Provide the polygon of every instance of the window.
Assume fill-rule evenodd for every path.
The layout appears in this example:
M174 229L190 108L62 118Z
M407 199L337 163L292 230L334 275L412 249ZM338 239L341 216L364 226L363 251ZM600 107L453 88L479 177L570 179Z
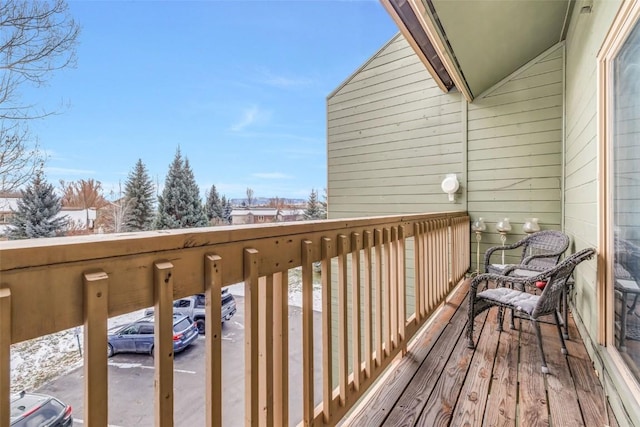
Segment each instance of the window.
M605 274L601 278L604 284L601 290L605 294L607 315L605 329L606 343L618 353L622 362L636 381L640 383L640 167L640 78L640 1L624 4L603 47L600 59L601 87L601 97L604 114L601 124L601 130L604 140L601 165L605 183L603 189L602 231L601 240L604 251Z

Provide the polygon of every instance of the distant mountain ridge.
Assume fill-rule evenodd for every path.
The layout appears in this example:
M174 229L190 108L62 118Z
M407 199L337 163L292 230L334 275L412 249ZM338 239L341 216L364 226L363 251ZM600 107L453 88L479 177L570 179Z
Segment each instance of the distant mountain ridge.
M290 205L302 205L307 203L307 199L290 198L286 198L282 197L284 198L280 198L285 204ZM252 206L266 206L275 198L258 197L254 198ZM230 203L235 206L242 206L243 203L246 203L247 199L245 198L233 198L229 199Z

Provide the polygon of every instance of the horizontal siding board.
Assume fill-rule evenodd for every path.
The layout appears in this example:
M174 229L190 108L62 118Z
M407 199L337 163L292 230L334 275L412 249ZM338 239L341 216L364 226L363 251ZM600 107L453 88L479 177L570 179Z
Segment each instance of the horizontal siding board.
M536 122L532 122L517 124L506 125L495 128L483 129L473 131L469 130L469 138L470 142L477 139L484 139L488 138L521 135L543 131L556 130L562 130L562 120L558 118L550 118L552 119L543 120Z
M335 128L341 126L345 126L379 120L397 116L399 112L406 114L412 113L421 116L427 117L453 113L461 111L459 102L454 103L448 102L443 102L443 97L437 97L417 99L413 100L403 97L401 98L393 98L393 101L388 101L383 105L375 105L376 109L373 104L368 104L366 110L362 109L359 110L355 109L350 110L348 115L343 114L343 117L334 117L330 119L330 124L329 129ZM345 113L344 109L341 113Z
M421 135L417 132L411 132L399 133L395 135L394 142L398 151L415 150L419 150L425 147L430 147L454 145L461 142L461 137L460 133L452 133L441 135ZM342 143L340 148L337 147L338 143L333 145L331 152L327 154L329 158L337 160L342 157L359 156L370 154L375 155L379 153L389 153L388 141L372 143L372 137L365 140L354 140L352 144L346 143Z
M415 62L402 68L396 68L388 70L385 72L363 79L352 81L333 97L334 100L338 101L342 98L347 98L363 91L368 91L380 87L384 87L385 84L393 83L397 83L397 81L409 76L416 75L421 76L423 80L429 75L420 62Z
M555 93L548 96L541 97L531 100L522 100L506 104L497 105L490 108L476 108L469 111L468 118L469 122L474 122L481 119L495 116L512 114L538 110L544 108L562 106L562 95Z
M432 118L445 117L455 113L457 121L459 121L459 105L445 105L425 106L418 102L413 102L381 110L378 110L360 115L331 121L331 126L327 128L329 132L340 132L341 130L362 127L378 127L387 124L393 124L399 121L404 121L425 120L430 127L434 124Z
M373 173L380 177L389 178L416 176L423 174L426 176L432 176L436 178L440 177L440 182L446 173L460 173L461 171L459 162L453 162L451 163L439 163L427 168L423 165L410 167L394 168L386 168L373 171L370 169L358 171L350 170L335 170L330 164L329 169L329 173L334 175L333 180L365 178Z
M553 142L533 144L522 146L509 146L499 150L476 150L468 153L468 157L470 161L485 160L491 161L492 160L500 161L500 159L506 158L530 156L547 155L552 154L561 155L562 149L561 141L553 141Z
M396 134L408 131L421 131L426 135L442 135L461 131L461 126L459 122L460 114L450 114L443 117L432 117L428 120L422 119L414 120L407 122L400 121L382 126L363 128L359 130L354 128L346 129L342 132L329 132L328 135L329 140L336 143L370 138L387 138L387 142L394 142Z
M496 179L482 180L469 180L468 187L468 191L485 191L490 190L494 191L507 189L518 190L561 189L561 179L558 177L539 177L535 176L530 178L513 179L504 179L500 180Z
M504 105L530 99L532 100L537 98L550 96L555 94L562 93L562 82L557 82L538 87L524 88L522 91L495 94L488 98L481 98L474 107L471 103L470 111L476 108L487 108L498 105Z
M483 166L482 169L468 171L469 179L470 181L474 180L483 181L494 179L498 180L505 179L517 179L530 178L534 176L555 177L561 177L561 168L560 164L556 165L548 165L526 168L519 167L517 168L507 168L503 165L499 168L491 168L480 164L477 166Z
M538 131L527 134L513 135L498 137L470 140L468 149L470 154L474 151L483 150L498 149L505 147L526 146L531 144L544 143L562 140L562 132L560 128L547 131Z
M470 132L499 127L515 125L521 125L525 123L535 123L550 119L557 119L561 124L562 110L562 106L554 106L533 110L510 114L505 114L478 120L469 121L468 128Z
M546 155L528 156L521 157L515 156L499 157L490 163L484 160L474 161L471 160L468 162L469 170L482 170L482 168L491 168L495 169L500 168L508 170L512 170L516 168L524 168L540 166L560 165L561 161L561 156L558 154L544 154Z
M495 201L503 202L524 201L538 202L553 199L557 200L560 199L561 193L559 189L544 189L542 190L504 190L482 191L473 191L468 194L468 202Z
M439 144L407 149L400 149L389 152L380 152L370 153L367 157L366 164L382 162L385 163L397 160L403 160L407 162L403 164L410 166L412 162L423 161L427 164L432 164L433 158L442 155L447 155L452 154L459 155L463 145L458 141L457 143ZM346 155L341 157L336 157L334 162L332 162L332 166L349 165L360 165L364 163L361 155Z
M523 90L529 90L533 88L538 88L553 84L562 84L562 73L556 71L552 71L537 75L523 75L516 79L509 81L502 86L499 91L497 91L487 96L486 99L491 99L491 98L510 93L517 93Z

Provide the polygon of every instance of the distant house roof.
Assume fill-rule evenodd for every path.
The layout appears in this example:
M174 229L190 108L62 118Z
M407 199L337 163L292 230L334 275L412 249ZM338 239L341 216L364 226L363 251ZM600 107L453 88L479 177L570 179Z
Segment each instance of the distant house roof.
M275 208L252 208L250 209L233 209L231 213L232 216L246 216L250 215L257 216L271 216L275 217L278 213L283 216L288 216L303 215L303 209L285 209L279 210Z

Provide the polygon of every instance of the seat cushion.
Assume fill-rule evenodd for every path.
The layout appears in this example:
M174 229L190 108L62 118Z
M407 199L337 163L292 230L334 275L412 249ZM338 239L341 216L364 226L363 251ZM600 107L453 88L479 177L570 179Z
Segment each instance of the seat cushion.
M481 298L490 301L494 301L501 304L513 306L515 309L531 315L540 297L541 296L504 287L499 287L485 290L477 294L477 298Z

